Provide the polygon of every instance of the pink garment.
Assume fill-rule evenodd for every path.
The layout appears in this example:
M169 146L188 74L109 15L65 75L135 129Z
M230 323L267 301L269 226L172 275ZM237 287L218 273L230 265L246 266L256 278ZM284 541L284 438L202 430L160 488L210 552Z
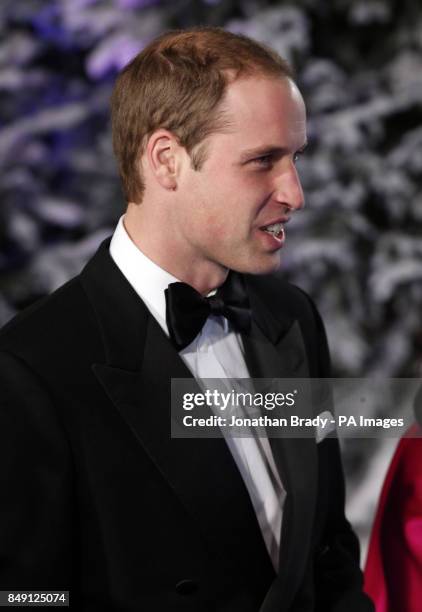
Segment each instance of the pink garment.
M376 612L422 612L422 431L419 426L415 424L399 442L391 463L384 483L372 532L365 571L365 590L375 603ZM417 435L421 437L408 437Z

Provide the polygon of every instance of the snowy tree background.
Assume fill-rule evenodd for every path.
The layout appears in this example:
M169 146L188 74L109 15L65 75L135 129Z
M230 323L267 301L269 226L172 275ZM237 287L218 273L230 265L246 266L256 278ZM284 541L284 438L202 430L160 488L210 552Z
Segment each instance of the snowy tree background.
M290 279L313 295L326 323L336 377L422 377L422 190L422 11L417 0L299 0L295 2L234 0L2 0L0 7L0 325L10 319L16 312L77 274L103 238L110 234L124 207L111 148L108 112L109 97L116 72L162 30L202 24L218 25L270 44L292 63L308 106L310 147L299 166L307 198L307 207L289 226L289 241L284 253L284 268ZM382 478L396 441L349 441L344 450L349 490L348 511L365 544Z

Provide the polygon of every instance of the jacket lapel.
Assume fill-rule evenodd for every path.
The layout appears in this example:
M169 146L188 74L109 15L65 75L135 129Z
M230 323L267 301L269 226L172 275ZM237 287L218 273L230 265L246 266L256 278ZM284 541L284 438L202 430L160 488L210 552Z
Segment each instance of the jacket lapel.
M313 525L317 490L317 462L316 445L314 439L285 437L283 438L269 438L275 461L287 494L283 515L278 576L269 592L262 608L262 612L273 610L281 600L286 609L302 578L309 550ZM248 368L253 378L307 378L309 374L306 352L302 334L298 321L277 311L277 319L266 304L254 293L253 288L249 287L253 316L253 323L250 333L242 336ZM302 417L313 417L312 406L299 405L294 413Z

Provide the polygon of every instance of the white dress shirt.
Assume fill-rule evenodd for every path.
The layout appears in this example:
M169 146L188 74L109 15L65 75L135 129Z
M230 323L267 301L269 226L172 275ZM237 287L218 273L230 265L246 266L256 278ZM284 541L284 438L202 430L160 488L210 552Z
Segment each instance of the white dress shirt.
M253 437L252 431L250 437L226 437L226 441L249 493L266 546L276 572L278 568L282 513L286 494L275 465L268 439ZM222 316L209 316L201 331L189 346L182 350L179 354L195 378L201 379L250 378L243 354L243 347L240 336L232 330L228 320ZM166 311L165 290L170 283L179 282L179 280L152 261L133 243L126 231L121 217L114 233L110 246L110 255L128 281L141 298L166 335L169 336L166 320Z

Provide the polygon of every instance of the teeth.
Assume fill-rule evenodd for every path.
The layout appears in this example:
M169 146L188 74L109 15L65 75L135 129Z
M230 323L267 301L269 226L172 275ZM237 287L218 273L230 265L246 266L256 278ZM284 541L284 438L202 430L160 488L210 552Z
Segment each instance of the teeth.
M277 235L284 230L283 225L282 223L276 223L271 225L270 225L263 228L264 230L274 235Z

